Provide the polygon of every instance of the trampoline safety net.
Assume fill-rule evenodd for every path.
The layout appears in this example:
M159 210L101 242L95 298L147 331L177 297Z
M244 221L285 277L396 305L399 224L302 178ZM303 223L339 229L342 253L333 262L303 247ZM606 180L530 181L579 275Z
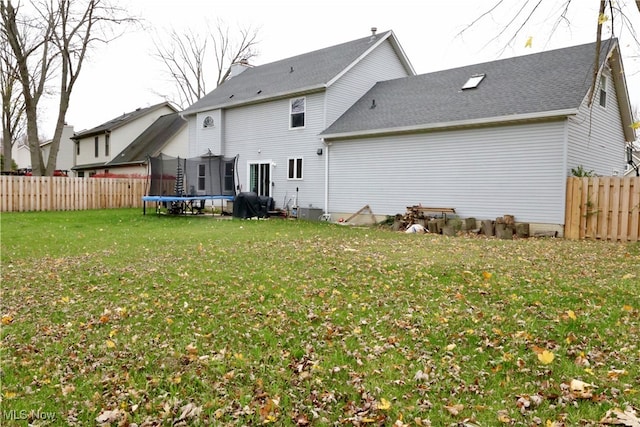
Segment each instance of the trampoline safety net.
M173 157L162 154L149 158L150 178L148 196L176 196L180 197L195 196L234 196L236 192L236 173L237 157L228 157L209 155L190 158Z

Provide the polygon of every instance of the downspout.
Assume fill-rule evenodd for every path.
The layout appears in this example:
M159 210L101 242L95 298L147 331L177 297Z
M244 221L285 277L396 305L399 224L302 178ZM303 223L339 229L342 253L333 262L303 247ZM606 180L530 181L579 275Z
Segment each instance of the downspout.
M326 143L326 142L322 137L321 140L325 148L325 171L324 176L325 174L324 193L324 214L329 214L329 165L330 147L330 143Z

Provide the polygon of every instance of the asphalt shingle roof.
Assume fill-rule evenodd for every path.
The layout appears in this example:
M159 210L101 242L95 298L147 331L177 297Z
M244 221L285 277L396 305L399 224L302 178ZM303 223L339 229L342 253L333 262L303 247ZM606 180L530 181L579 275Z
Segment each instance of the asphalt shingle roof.
M169 107L175 111L178 111L167 102L157 104L143 108L139 108L131 112L125 113L119 116L90 129L81 131L74 135L73 139L80 139L110 131L115 129L123 125L131 122L142 116L143 116L150 112L165 106Z
M142 162L146 161L147 156L153 156L157 155L173 136L181 130L188 123L177 112L159 117L156 121L137 137L120 153L112 160L105 165L111 166L126 163Z
M365 131L418 127L469 120L480 120L513 115L538 113L578 108L589 91L595 59L595 43L581 45L523 56L467 66L459 68L379 82L325 131L321 135L367 132ZM484 78L475 89L460 89L470 77L477 74L486 74ZM602 44L600 59L602 64L615 41L604 40ZM375 99L375 108L371 107Z
M213 107L218 107L261 99L268 99L275 96L294 93L305 89L323 87L379 41L390 36L391 31L378 34L374 37L370 36L307 53L247 69L240 74L229 79L182 112L187 115Z

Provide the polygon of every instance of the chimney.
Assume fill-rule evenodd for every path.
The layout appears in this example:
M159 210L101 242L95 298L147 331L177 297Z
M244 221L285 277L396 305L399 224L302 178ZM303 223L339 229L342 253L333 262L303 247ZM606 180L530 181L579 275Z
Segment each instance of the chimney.
M371 34L370 42L374 41L376 39L376 35L377 29L376 27L371 27L371 31L372 35Z
M243 59L233 64L232 63L229 78L232 78L240 74L246 70L246 69L251 68L251 66L246 59Z

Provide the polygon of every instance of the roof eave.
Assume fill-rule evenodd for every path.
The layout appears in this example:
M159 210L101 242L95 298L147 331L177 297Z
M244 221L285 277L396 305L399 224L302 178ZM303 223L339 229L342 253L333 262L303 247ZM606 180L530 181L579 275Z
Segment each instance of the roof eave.
M133 161L117 162L114 163L110 162L105 164L105 166L113 166L115 167L120 166L141 165L146 165L146 161L144 160L131 160Z
M359 63L374 50L387 40L389 40L393 48L396 52L405 69L409 75L416 75L415 69L413 67L392 30L390 30L381 37L368 49L364 52L355 60L329 81L325 86L329 87L338 80Z
M393 134L443 130L447 129L506 124L517 122L547 120L575 115L579 112L576 108L530 113L494 117L434 123L400 127L366 130L327 134L319 134L325 141L341 139L350 139L368 136L380 136Z
M109 133L118 128L125 125L130 123L155 111L165 106L169 107L171 109L176 113L179 111L167 101L147 107L144 107L148 109L145 113L135 117L136 118L130 118L114 123L112 126L104 127L104 124L95 127L86 131L82 131L69 138L73 140L78 140L98 135ZM116 120L116 118L111 120Z
M203 112L219 109L228 109L257 104L281 99L285 99L290 97L315 93L326 90L326 84L320 84L318 85L310 86L308 87L264 96L252 98L249 100L242 100L234 102L223 103L180 112L180 116L184 118Z
M633 127L633 115L622 61L621 54L617 41L610 51L610 65L612 69L612 75L616 90L616 94L622 122L624 135L627 142L631 142L635 141L636 137L635 129Z

